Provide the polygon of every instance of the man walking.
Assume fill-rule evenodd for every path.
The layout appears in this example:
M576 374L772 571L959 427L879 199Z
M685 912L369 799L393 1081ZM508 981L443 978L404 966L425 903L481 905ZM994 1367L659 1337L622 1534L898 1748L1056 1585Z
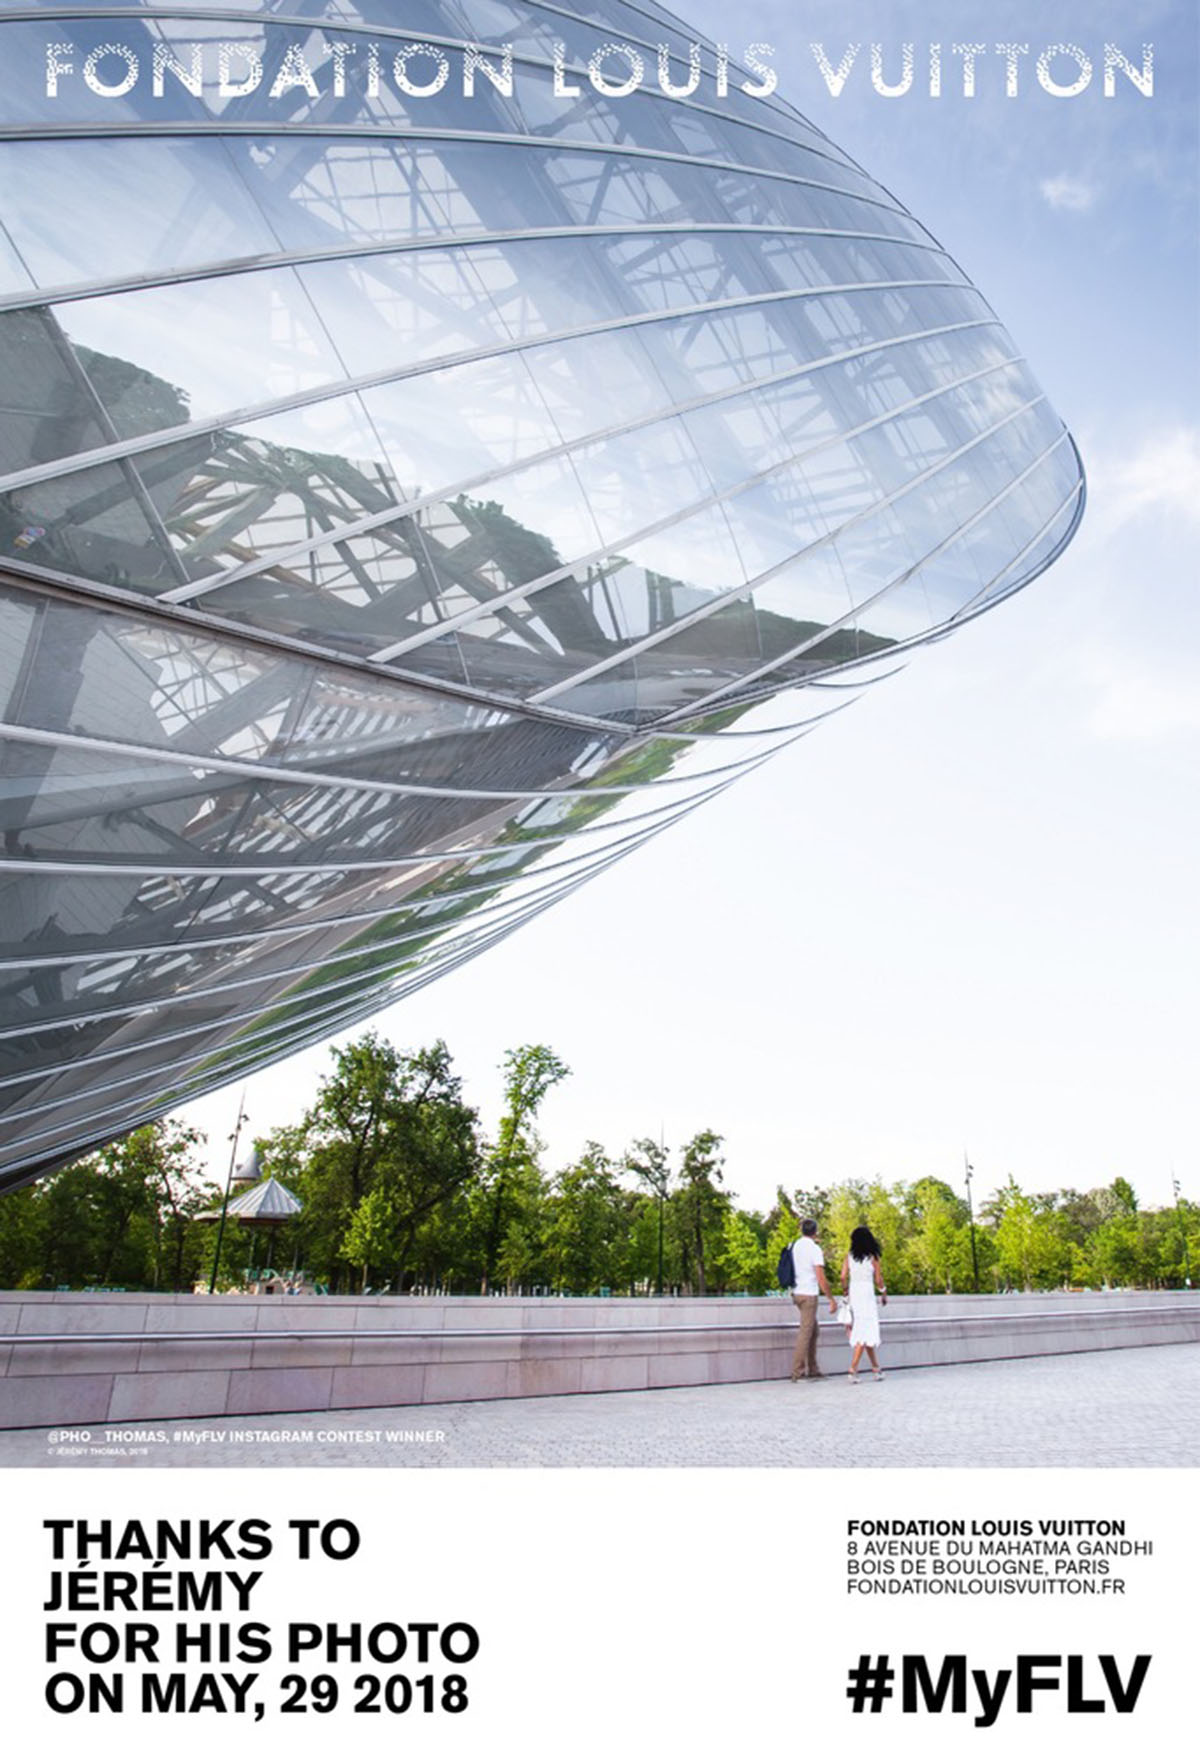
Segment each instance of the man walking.
M800 1320L790 1380L824 1378L818 1366L818 1294L823 1293L829 1301L831 1314L836 1313L837 1304L830 1291L825 1272L823 1253L817 1241L817 1222L806 1218L801 1225L801 1235L792 1245L794 1283L792 1289L792 1299L799 1312Z

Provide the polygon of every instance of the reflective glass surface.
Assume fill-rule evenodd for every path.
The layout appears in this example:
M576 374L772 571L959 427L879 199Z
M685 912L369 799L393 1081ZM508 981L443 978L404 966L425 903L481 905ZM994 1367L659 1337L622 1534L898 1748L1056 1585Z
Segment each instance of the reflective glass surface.
M403 92L393 63L415 28L401 0L301 0L208 13L179 0L104 10L0 4L1 117L24 137L0 140L0 1184L21 1178L354 1021L478 951L702 801L772 747L742 717L768 695L814 687L766 715L783 739L930 639L1017 589L1054 561L1080 519L1084 484L1076 449L995 313L921 224L780 96L716 91L716 48L701 44L697 90L674 97L656 90L656 43L668 40L670 78L686 84L692 29L648 0L428 0L408 75L440 89ZM625 96L557 97L550 72L557 42L575 82L602 44L626 43L645 60L646 86ZM467 43L514 50L513 92L461 78ZM222 96L214 80L221 41L235 70L261 62L262 80ZM70 43L54 104L40 96L48 43Z

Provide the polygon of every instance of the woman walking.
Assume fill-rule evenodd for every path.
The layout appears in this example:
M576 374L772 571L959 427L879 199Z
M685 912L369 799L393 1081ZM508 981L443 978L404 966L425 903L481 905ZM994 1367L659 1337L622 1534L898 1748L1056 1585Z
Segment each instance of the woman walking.
M859 1364L865 1348L877 1382L884 1377L876 1354L880 1339L879 1305L876 1300L876 1289L882 1304L886 1305L886 1292L880 1268L881 1246L869 1228L862 1225L853 1231L841 1272L842 1285L847 1294L852 1313L849 1341L852 1354L848 1380L857 1384Z

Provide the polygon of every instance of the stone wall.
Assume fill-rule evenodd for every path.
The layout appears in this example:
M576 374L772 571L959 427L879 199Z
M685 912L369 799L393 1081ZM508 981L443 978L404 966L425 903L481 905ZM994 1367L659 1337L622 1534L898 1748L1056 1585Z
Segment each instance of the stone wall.
M789 1373L796 1314L787 1298L601 1299L274 1297L0 1292L0 1428L407 1405L758 1380ZM893 1298L884 1313L882 1356L888 1369L1200 1340L1200 1292L1054 1293L1031 1295ZM845 1334L827 1318L821 1328L822 1366L834 1372L847 1366Z

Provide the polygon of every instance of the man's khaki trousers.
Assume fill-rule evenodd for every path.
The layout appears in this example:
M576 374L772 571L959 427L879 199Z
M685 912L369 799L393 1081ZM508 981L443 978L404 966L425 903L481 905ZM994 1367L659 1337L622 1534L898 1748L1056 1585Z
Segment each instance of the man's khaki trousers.
M792 1380L820 1375L817 1361L818 1331L817 1321L819 1297L815 1294L809 1295L793 1292L792 1299L799 1312L800 1321L794 1354L791 1375Z

